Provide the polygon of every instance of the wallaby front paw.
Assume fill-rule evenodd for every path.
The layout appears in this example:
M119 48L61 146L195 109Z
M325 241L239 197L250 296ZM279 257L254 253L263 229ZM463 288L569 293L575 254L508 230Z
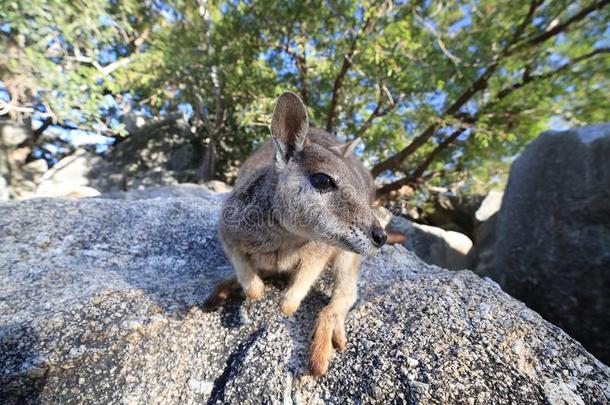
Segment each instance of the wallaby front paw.
M291 299L285 296L284 296L280 302L280 311L286 316L290 316L294 314L297 310L300 304L300 302Z
M261 279L257 277L252 279L248 285L244 287L244 292L247 298L251 300L257 300L263 297L264 293L264 284Z

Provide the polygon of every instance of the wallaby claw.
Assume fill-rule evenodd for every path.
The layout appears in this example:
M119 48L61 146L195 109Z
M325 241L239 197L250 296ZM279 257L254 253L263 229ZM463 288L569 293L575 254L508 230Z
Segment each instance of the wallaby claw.
M284 297L280 302L280 310L284 316L291 316L298 310L300 303L289 299Z
M343 324L338 321L333 331L333 335L332 340L333 346L341 352L344 352L346 348L346 339L345 330Z

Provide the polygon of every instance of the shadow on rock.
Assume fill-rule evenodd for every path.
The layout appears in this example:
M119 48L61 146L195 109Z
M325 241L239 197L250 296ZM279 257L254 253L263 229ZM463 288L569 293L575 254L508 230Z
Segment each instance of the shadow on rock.
M48 368L39 361L40 357L36 348L38 344L38 338L31 328L18 325L0 326L0 403L7 404L37 403L47 380Z

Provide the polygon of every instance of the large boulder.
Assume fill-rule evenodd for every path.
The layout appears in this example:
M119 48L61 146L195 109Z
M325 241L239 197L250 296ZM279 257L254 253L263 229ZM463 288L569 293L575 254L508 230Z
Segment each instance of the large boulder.
M14 149L16 148L25 141L31 136L31 132L30 125L22 124L13 122L6 120L0 120L0 144L5 148L10 149Z
M84 149L77 149L75 152L63 158L44 174L40 180L36 190L35 197L88 197L100 195L100 190L96 187L95 180L97 173L91 173L94 168L104 164L103 159Z
M475 213L475 217L478 223L482 223L489 220L492 217L497 214L501 207L504 193L502 190L491 190L484 198Z
M558 325L584 344L590 350L606 362L610 362L610 317L607 312L610 305L610 124L602 124L563 132L545 132L528 145L520 157L513 163L497 223L493 276L509 293L522 300L550 321Z
M564 404L607 403L610 398L610 370L563 332L489 282L467 271L452 272L423 263L401 246L386 246L378 256L363 260L359 300L347 319L348 343L346 352L335 356L327 375L316 380L306 375L304 366L315 316L328 300L330 286L326 277L317 284L294 317L282 317L277 308L280 290L269 285L265 298L256 302L232 302L216 313L204 313L199 306L217 281L233 272L215 235L220 199L207 197L149 198L134 199L38 199L0 204L0 403L90 403L347 403L351 402L432 403L536 403Z
M0 175L0 201L4 201L9 199L10 196L9 191L8 185L5 178L4 177Z
M448 231L437 227L415 223L401 216L394 216L386 227L389 232L397 232L405 236L404 246L415 254L427 263L432 264L452 270L467 269L471 267L472 261L472 254L473 242L465 235L455 231Z
M472 237L477 222L475 218L475 212L480 205L484 197L483 195L475 194L466 194L448 190L444 191L434 191L430 196L429 199L424 205L424 213L422 219L426 224L444 229L444 230L453 231Z
M5 119L0 118L0 176L5 180L0 182L5 184L2 197L15 198L25 198L32 195L36 188L36 183L47 169L47 164L44 159L40 159L25 163L30 150L29 147L22 145L32 136L31 123L29 119L22 123L18 123Z
M163 118L152 119L148 122L135 125L129 136L113 146L105 160L111 165L102 171L104 176L120 177L123 183L121 189L126 190L147 188L155 186L169 186L181 183L199 181L196 171L199 165L201 156L200 141L191 131L191 127L187 121L181 117L170 115ZM112 184L102 185L104 191L116 191Z
M477 225L474 232L473 267L477 274L482 275L488 275L493 273L495 247L496 241L496 226L498 214L501 207L504 191L496 190L491 190L484 199L475 214Z
M188 183L184 183L173 186L165 186L155 187L138 190L131 190L128 192L112 192L100 194L98 198L132 200L138 200L160 198L178 198L176 197L203 198L208 199L209 204L215 199L220 205L226 194L216 192L203 185Z

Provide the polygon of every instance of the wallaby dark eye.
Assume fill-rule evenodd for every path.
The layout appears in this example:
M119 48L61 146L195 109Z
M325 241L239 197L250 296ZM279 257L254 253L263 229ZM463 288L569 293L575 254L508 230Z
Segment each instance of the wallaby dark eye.
M331 177L323 173L316 173L310 176L310 181L314 188L321 192L326 192L330 191L336 187L335 183Z

